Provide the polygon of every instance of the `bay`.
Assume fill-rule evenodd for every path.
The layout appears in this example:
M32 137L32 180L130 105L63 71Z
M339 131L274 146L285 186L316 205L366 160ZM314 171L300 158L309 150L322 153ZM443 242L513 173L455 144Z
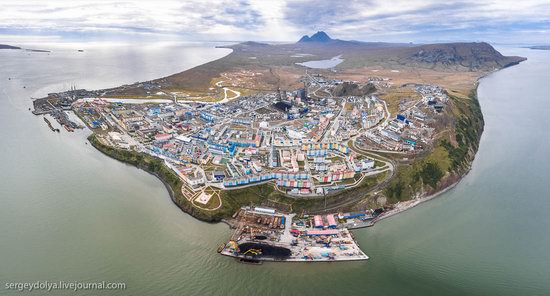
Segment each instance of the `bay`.
M230 231L226 225L203 223L180 211L171 201L162 183L147 173L104 156L85 142L89 131L52 133L40 117L30 114L31 98L71 87L92 89L110 87L164 76L225 56L230 50L213 48L213 44L191 43L187 44L122 45L74 44L37 44L32 47L53 50L49 53L0 50L0 164L0 294L26 294L3 289L6 282L61 281L100 281L125 282L128 288L123 291L100 291L106 295L319 295L331 294L354 295L550 295L550 255L550 191L547 184L550 168L550 160L547 156L550 144L548 94L550 90L550 52L515 48L499 48L503 54L527 56L528 61L492 74L481 80L478 93L486 123L479 150L470 173L452 190L429 202L379 223L374 227L355 231L358 242L371 259L363 262L308 264L270 263L259 266L244 265L216 253L216 248L229 237ZM79 291L78 295L97 295L98 291ZM56 294L74 295L73 291L56 291Z

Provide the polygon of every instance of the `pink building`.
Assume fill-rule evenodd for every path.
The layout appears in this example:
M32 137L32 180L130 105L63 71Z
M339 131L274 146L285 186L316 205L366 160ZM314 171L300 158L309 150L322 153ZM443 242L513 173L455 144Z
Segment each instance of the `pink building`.
M319 215L315 215L314 218L314 227L317 228L323 228L324 226L323 220L321 216Z

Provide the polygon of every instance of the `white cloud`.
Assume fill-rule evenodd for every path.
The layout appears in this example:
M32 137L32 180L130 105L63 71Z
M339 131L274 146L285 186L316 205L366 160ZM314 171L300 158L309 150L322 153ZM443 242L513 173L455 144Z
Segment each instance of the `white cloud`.
M550 27L550 3L545 0L489 0L485 1L471 0L446 1L432 0L411 0L389 1L384 0L346 1L300 0L269 1L265 0L214 0L210 1L194 0L157 0L153 1L125 0L108 1L104 0L2 0L0 4L0 40L6 35L49 35L67 38L134 38L225 40L259 40L290 41L316 30L325 30L339 38L363 40L402 41L438 39L464 39L489 37L495 39L528 38L527 34L548 36Z

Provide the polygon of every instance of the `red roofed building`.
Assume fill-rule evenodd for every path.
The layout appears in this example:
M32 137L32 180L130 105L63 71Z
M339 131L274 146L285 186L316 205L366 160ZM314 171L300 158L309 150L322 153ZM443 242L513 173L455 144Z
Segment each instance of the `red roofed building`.
M161 134L156 134L155 137L155 141L160 142L162 142L170 140L172 137L172 135L170 134L159 133Z

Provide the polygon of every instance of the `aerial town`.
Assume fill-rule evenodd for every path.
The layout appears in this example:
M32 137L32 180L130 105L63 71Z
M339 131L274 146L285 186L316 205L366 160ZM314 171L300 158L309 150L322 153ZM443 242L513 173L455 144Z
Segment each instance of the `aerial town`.
M165 165L176 173L183 182L181 190L184 197L200 210L215 210L224 204L219 192L270 183L281 193L294 198L316 198L358 186L364 178L393 170L393 164L361 151L416 153L431 145L434 136L433 117L445 107L448 98L442 88L432 85L417 85L411 86L421 99L400 102L398 114L391 114L387 102L375 94L356 96L333 96L333 90L341 84L354 82L331 79L320 75L306 75L301 78L305 87L293 90L280 90L227 98L228 88L224 88L226 99L218 102L170 100L156 102L99 97L97 92L75 89L34 101L34 115L49 114L69 132L85 126L91 129L102 144L119 149L143 152L163 160ZM243 207L229 220L235 232L228 244L220 247L219 253L243 259L288 260L292 261L363 260L368 258L356 245L348 228L371 225L374 218L383 214L383 209L365 211L352 217L339 213L321 216L304 217L260 207ZM378 87L387 86L387 79L373 77L371 82ZM259 256L257 241L269 242L270 248L263 242L263 255ZM44 117L49 127L58 132L48 119ZM70 118L71 110L79 118ZM359 215L365 217L354 222ZM280 253L277 246L285 250Z

